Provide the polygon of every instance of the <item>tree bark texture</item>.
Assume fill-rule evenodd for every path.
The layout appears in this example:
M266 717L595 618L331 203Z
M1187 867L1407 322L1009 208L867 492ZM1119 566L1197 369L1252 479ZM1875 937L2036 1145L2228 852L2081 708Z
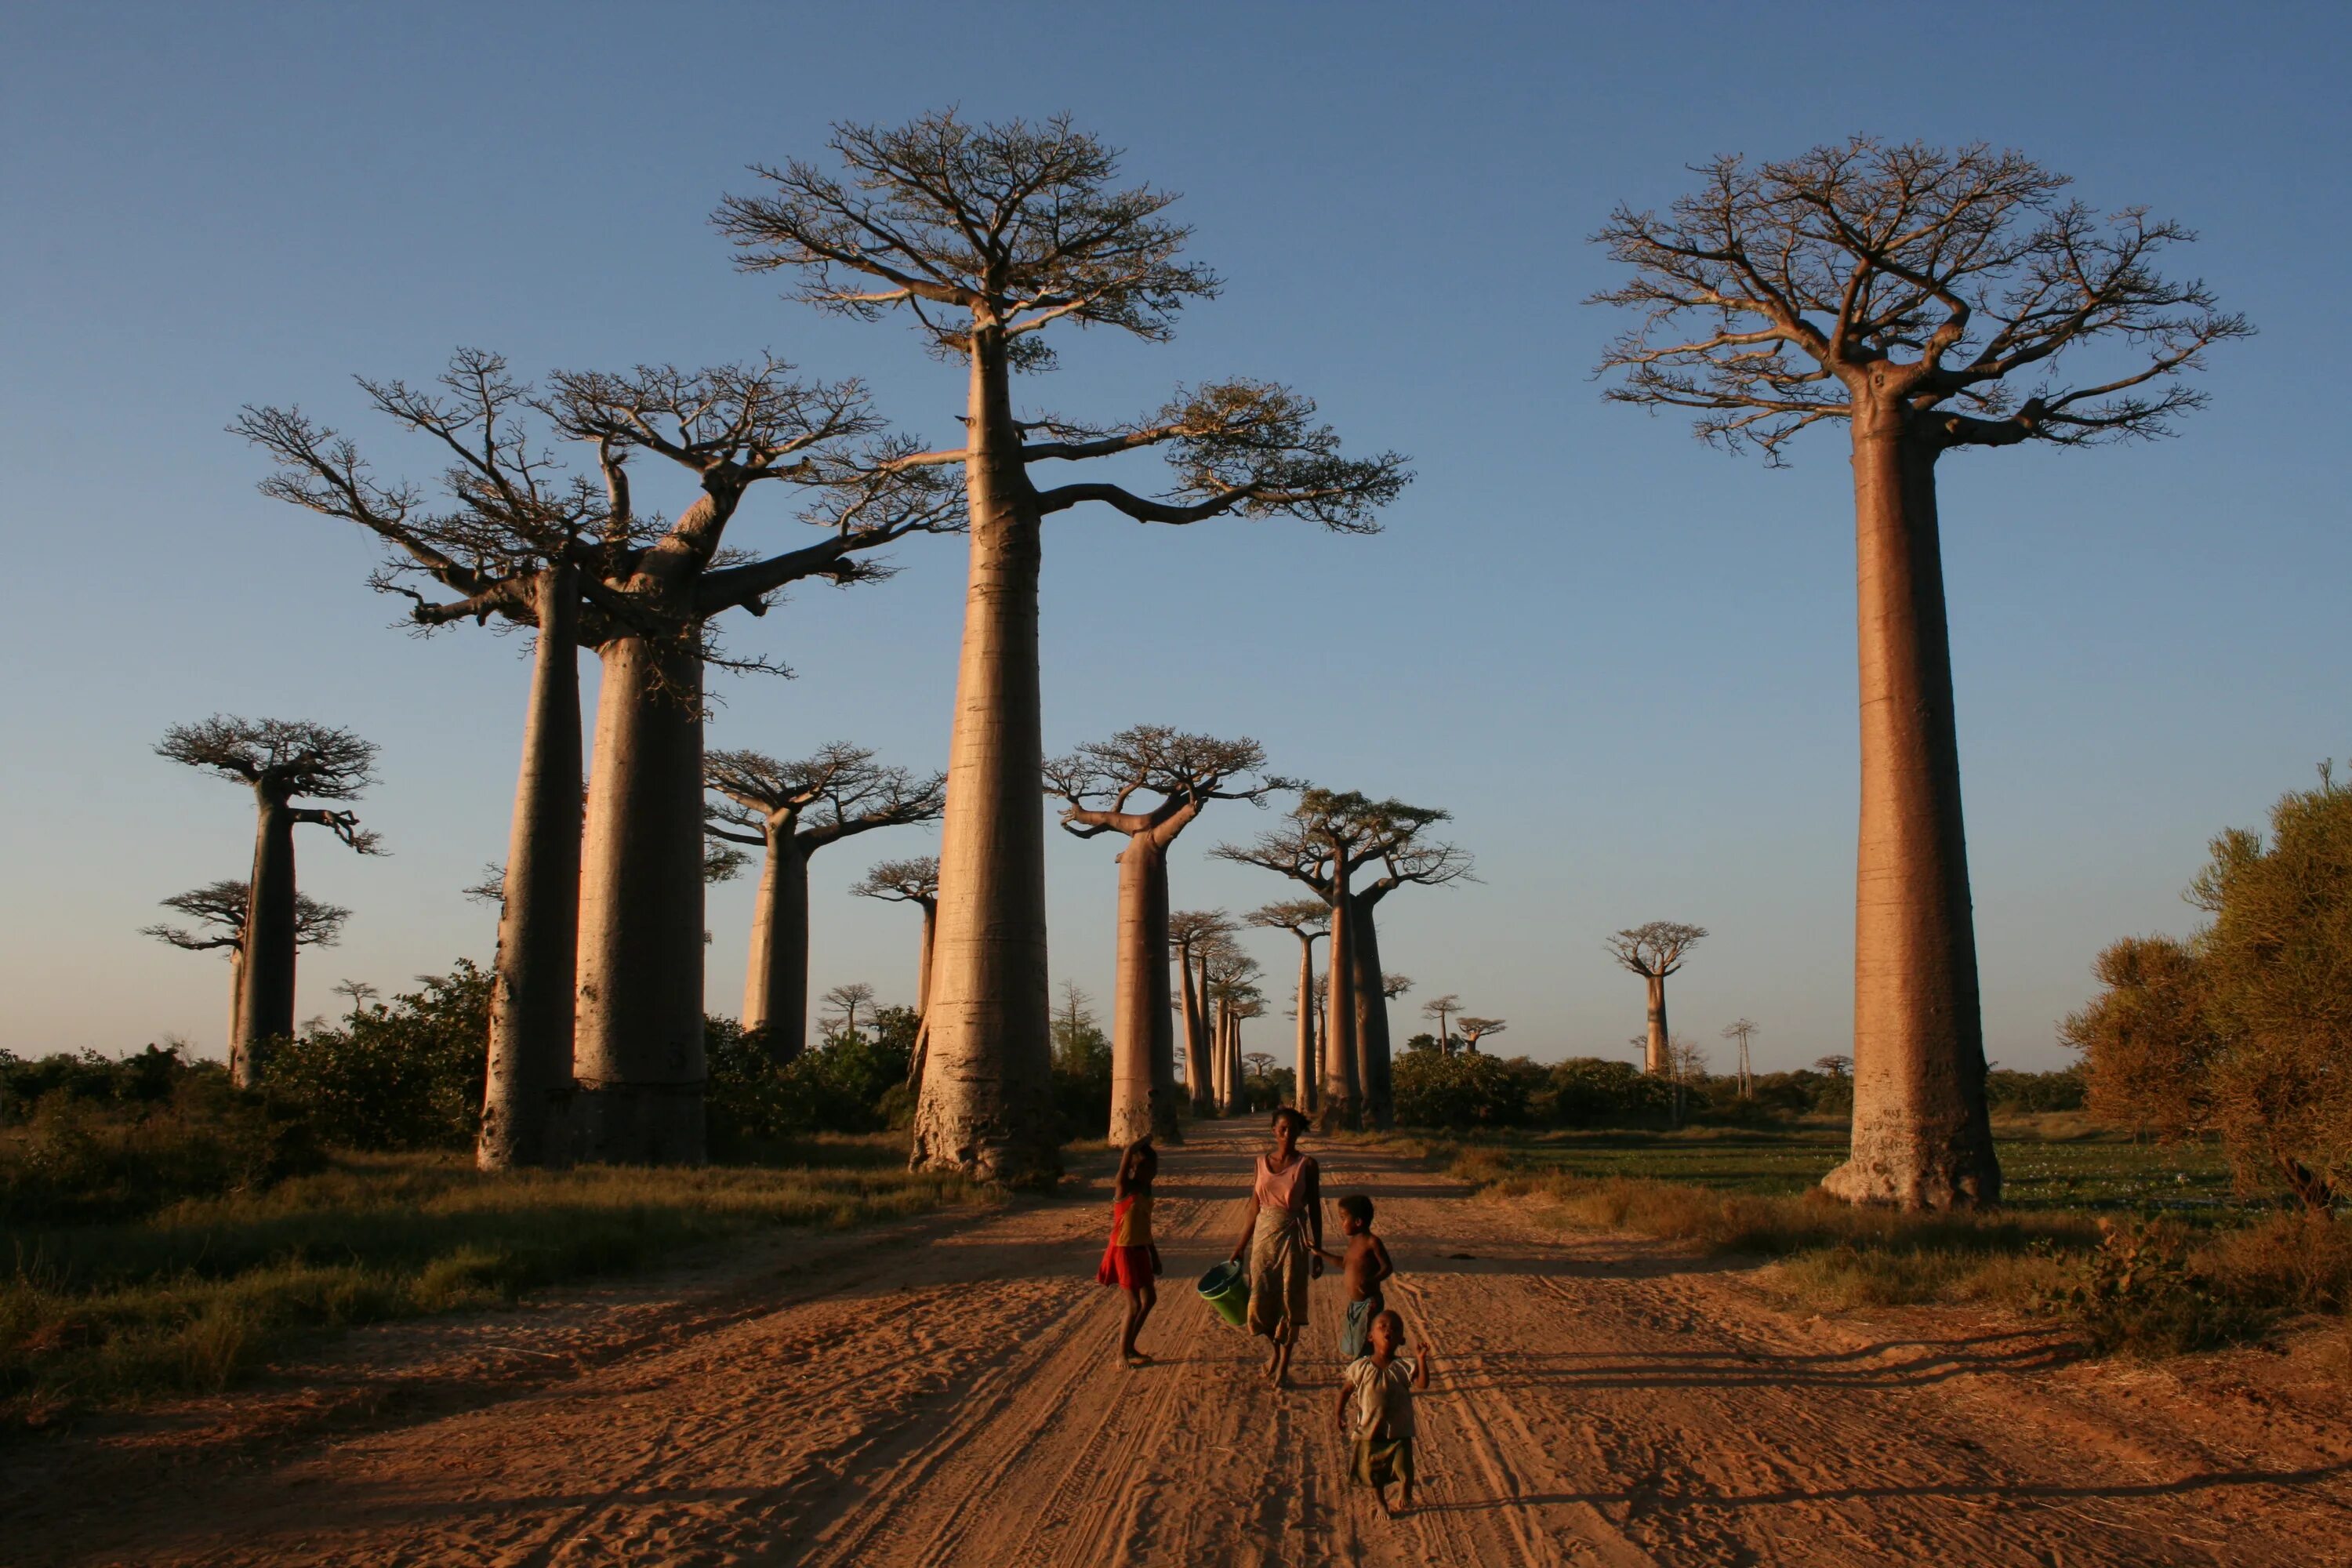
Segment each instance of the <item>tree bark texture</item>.
M1313 998L1314 968L1312 960L1313 938L1300 937L1301 956L1297 982L1295 1081L1293 1100L1295 1108L1311 1116L1314 1100L1316 1029Z
M806 1047L809 931L807 859L793 819L768 822L761 877L755 897L741 1021L744 1030L765 1030L765 1047L772 1058L782 1064L798 1057Z
M239 976L236 1036L231 1049L231 1078L238 1087L253 1088L265 1079L268 1042L293 1035L296 1006L297 920L293 808L282 789L265 780L256 785L257 823Z
M961 1171L985 1181L1020 1185L1051 1184L1061 1169L1049 1095L1050 1054L1044 864L1044 771L1037 635L1041 535L1034 499L1019 460L1003 340L985 324L974 330L966 470L970 519L970 573L947 784L940 878L940 908L929 1013L929 1054L915 1121L912 1162L917 1168Z
M576 568L567 564L542 570L537 586L538 636L507 860L490 1016L485 1098L476 1157L482 1169L558 1164L569 1154L582 848L582 737L577 662L579 596Z
M1653 973L1644 975L1647 993L1645 1058L1644 1070L1651 1075L1663 1075L1669 1070L1669 1039L1664 973Z
M618 637L600 649L603 674L583 858L575 1062L581 1153L593 1161L633 1163L699 1163L705 1157L704 922L701 661L691 641Z
M1966 856L1950 658L1934 482L1934 447L1904 434L1898 409L1856 405L1853 424L1856 510L1862 787L1857 864L1853 1116L1850 1159L1823 1179L1823 1188L1844 1200L1932 1208L1990 1205L2001 1186L1987 1115L1979 994Z
M1354 938L1359 1076L1364 1123L1384 1130L1393 1125L1391 1043L1384 973L1381 968L1373 908L1381 892L1369 889L1353 897L1356 908Z
M1190 947L1180 949L1176 956L1181 977L1182 1027L1186 1055L1186 1085L1193 1115L1206 1116L1213 1113L1214 1102L1210 1062L1202 1026L1203 994L1195 983L1194 963Z
M1122 1146L1148 1135L1172 1142L1181 1139L1174 1079L1174 1029L1165 955L1169 946L1169 905L1166 854L1153 833L1132 834L1119 856L1119 893L1115 984L1112 1089L1108 1138Z
M1358 1009L1348 997L1349 977L1357 973L1354 900L1346 890L1353 869L1344 856L1334 857L1331 885L1339 891L1331 905L1327 967L1328 994L1323 1058L1321 1104L1317 1127L1321 1131L1360 1129L1363 1117L1358 1056Z
M922 921L916 1009L919 1017L928 1015L934 942L937 921L937 905L935 900L921 900Z

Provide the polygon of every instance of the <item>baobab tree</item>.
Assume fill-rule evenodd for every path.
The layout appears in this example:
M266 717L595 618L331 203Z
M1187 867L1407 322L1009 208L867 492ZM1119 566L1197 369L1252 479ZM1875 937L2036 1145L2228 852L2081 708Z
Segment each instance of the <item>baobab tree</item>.
M1392 800L1374 801L1360 793L1305 789L1287 826L1265 833L1249 846L1223 845L1216 856L1287 875L1321 897L1332 912L1328 970L1349 978L1349 1005L1328 1008L1322 1110L1326 1126L1387 1125L1391 1117L1387 1002L1398 992L1381 967L1374 910L1383 898L1405 884L1444 885L1471 877L1471 858L1454 846L1422 839L1422 835L1448 814ZM1377 865L1379 873L1360 888L1353 880L1359 868Z
M1951 150L1858 138L1772 163L1718 156L1665 217L1621 206L1596 237L1633 276L1595 299L1638 313L1602 364L1623 374L1611 399L1696 411L1698 434L1733 450L1752 444L1776 465L1795 435L1816 423L1847 422L1856 514L1862 783L1857 877L1853 1130L1850 1157L1822 1184L1847 1200L1943 1208L1996 1202L2000 1185L1982 1089L1985 1068L1937 503L1936 465L1947 452L2040 442L2070 447L2164 435L2204 397L2183 381L2212 345L2251 332L2201 280L2162 278L2161 253L2194 236L2137 207L2103 219L2083 202L2061 199L2069 181L2019 153L1974 145ZM2060 373L2105 347L2110 355L2075 378Z
M1329 906L1320 899L1286 900L1262 906L1245 917L1251 926L1286 931L1298 940L1300 950L1296 1007L1297 1037L1297 1079L1293 1096L1298 1110L1311 1115L1314 1109L1314 1088L1317 1064L1316 975L1313 959L1313 943L1329 934Z
M1225 514L1301 517L1341 532L1367 532L1409 476L1394 453L1349 459L1308 399L1277 384L1239 380L1181 390L1154 414L1106 423L1019 416L1011 374L1050 368L1049 329L1098 327L1165 342L1183 304L1216 293L1217 278L1180 257L1190 231L1166 217L1173 194L1118 184L1118 153L1066 121L971 125L948 110L895 128L837 124L830 142L840 175L800 161L760 172L766 193L725 200L717 217L750 270L792 270L803 301L869 321L903 309L937 354L966 371L963 446L905 457L907 465L961 465L971 510L970 574L942 850L942 900L930 1034L937 1072L927 1073L915 1126L914 1163L1011 1182L1049 1181L1059 1167L1045 1074L1046 958L1042 825L1034 805L1044 771L1036 628L1043 519L1094 502L1138 521L1183 525ZM1175 469L1168 494L1149 496L1101 479L1038 487L1033 467L1107 458L1157 447Z
M1647 989L1647 1027L1643 1071L1659 1076L1669 1071L1669 1037L1664 980L1680 969L1690 949L1708 934L1704 927L1671 921L1652 921L1620 931L1604 943L1620 965L1644 979Z
M835 742L805 759L785 762L745 749L710 752L704 762L705 784L722 800L708 809L706 829L717 840L761 847L763 858L751 931L741 1023L747 1032L759 1031L772 1059L787 1062L805 1048L809 946L808 861L820 848L873 830L935 820L940 812L943 778L877 763L873 751Z
M581 880L576 1064L583 1131L591 1152L608 1161L698 1163L704 1155L703 679L705 668L775 668L719 652L712 624L730 609L762 616L790 583L823 577L843 586L888 575L866 553L912 534L961 530L961 489L932 469L897 468L908 446L887 439L860 384L803 381L772 357L753 365L557 374L551 404L566 434L618 453L646 452L682 470L699 492L666 527L639 519L625 482L614 490L609 547L597 559L597 589L618 607L612 630L596 647L602 671ZM802 521L824 530L820 542L762 557L740 558L726 542L727 530L752 489L768 480L798 487Z
M299 936L294 831L298 826L321 826L362 856L383 854L377 834L361 828L352 810L296 804L299 800L335 802L357 799L370 784L378 748L344 729L310 722L217 715L197 723L172 726L155 749L159 755L244 784L253 792L257 809L256 846L239 955L239 997L230 1052L231 1078L241 1087L256 1086L265 1077L268 1043L295 1032L296 953Z
M858 1012L871 1004L876 994L875 988L866 983L845 983L830 988L824 997L827 1018L837 1022L841 1036L853 1040L856 1038Z
M1204 978L1204 1005L1213 1008L1212 1069L1216 1114L1233 1115L1241 1109L1239 1088L1239 1025L1246 1008L1258 1002L1262 994L1255 982L1263 968L1228 938L1218 938L1202 946Z
M202 923L198 930L160 923L142 928L141 932L186 951L224 951L229 960L231 978L227 1038L232 1048L241 1034L239 1026L243 999L242 960L246 923L250 911L250 884L243 879L225 879L161 900L162 906ZM298 891L295 898L296 946L334 946L352 911L345 908L323 903Z
M1210 948L1230 937L1238 929L1223 910L1173 911L1170 918L1169 943L1181 976L1181 1010L1186 1049L1186 1086L1194 1116L1213 1115L1216 1106L1209 1011L1204 966Z
M1738 1092L1742 1100L1753 1099L1750 1063L1750 1041L1759 1026L1755 1021L1743 1016L1724 1027L1720 1032L1722 1037L1737 1041Z
M1465 1048L1470 1052L1478 1052L1480 1039L1504 1032L1507 1026L1506 1020L1461 1015L1457 1019L1464 1039Z
M597 580L588 563L593 549L616 543L614 496L623 486L620 452L608 444L600 450L602 482L565 471L527 426L534 391L513 380L504 358L481 350L458 350L433 387L361 380L373 408L446 458L445 506L430 506L414 485L378 483L353 443L293 408L247 407L233 428L275 458L279 468L259 486L265 495L366 529L387 550L371 585L411 600L411 624L425 633L465 621L529 627L535 640L508 860L498 875L499 932L478 1163L486 1168L555 1163L567 1153L564 1111L572 1094L583 758L577 668L580 646L608 635L610 616L583 603ZM446 596L429 597L415 585L421 579Z
M1081 839L1116 832L1127 840L1120 852L1109 1141L1121 1146L1149 1134L1171 1141L1181 1139L1174 1064L1173 1020L1164 954L1169 943L1168 855L1177 838L1212 799L1258 801L1286 782L1263 775L1264 750L1252 739L1227 741L1150 724L1132 728L1045 763L1045 792L1062 801L1061 826Z
M919 1016L928 1005L932 943L939 894L939 861L934 856L877 863L849 891L854 896L914 904L922 910L922 928L915 1010Z
M1435 1026L1438 1048L1441 1055L1450 1054L1451 1043L1448 1020L1460 1011L1458 994L1449 993L1424 1002L1422 1008L1423 1016L1433 1020Z

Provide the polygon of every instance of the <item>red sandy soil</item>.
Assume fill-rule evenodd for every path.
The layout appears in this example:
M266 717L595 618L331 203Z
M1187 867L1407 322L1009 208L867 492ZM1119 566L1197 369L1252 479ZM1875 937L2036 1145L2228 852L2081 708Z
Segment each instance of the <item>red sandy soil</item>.
M1391 1295L1436 1372L1420 1406L1421 1508L1391 1521L1349 1482L1333 1414L1339 1286L1319 1281L1293 1389L1265 1386L1257 1343L1215 1321L1189 1282L1231 1246L1257 1128L1209 1124L1162 1165L1157 1216L1170 1275L1144 1343L1160 1363L1129 1371L1115 1359L1118 1297L1092 1283L1107 1212L1102 1169L1080 1194L816 1238L775 1233L698 1266L614 1286L551 1293L524 1309L381 1327L232 1394L18 1443L0 1455L0 1560L11 1563L1112 1563L2234 1564L2352 1564L2352 1397L2327 1338L2151 1367L2087 1361L2062 1333L1948 1310L1818 1318L1780 1310L1748 1268L1624 1235L1557 1229L1384 1151L1326 1145L1324 1192L1371 1191L1402 1273Z

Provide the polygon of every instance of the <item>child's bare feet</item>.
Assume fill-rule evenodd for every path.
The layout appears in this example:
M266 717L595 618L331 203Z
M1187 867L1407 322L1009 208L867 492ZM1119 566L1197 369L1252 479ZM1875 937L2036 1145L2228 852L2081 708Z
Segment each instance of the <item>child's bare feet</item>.
M1126 1364L1130 1367L1141 1367L1155 1364L1154 1358L1144 1352L1138 1351L1129 1351L1123 1355Z

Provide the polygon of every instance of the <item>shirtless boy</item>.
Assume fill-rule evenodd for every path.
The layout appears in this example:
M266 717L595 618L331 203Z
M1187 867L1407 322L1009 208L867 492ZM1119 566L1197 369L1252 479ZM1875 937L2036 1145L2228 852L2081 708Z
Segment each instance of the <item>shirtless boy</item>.
M1384 1243L1371 1230L1375 1208L1370 1196L1359 1194L1343 1196L1338 1203L1343 1232L1349 1240L1342 1262L1348 1297L1341 1351L1343 1364L1367 1354L1371 1322L1386 1309L1382 1286L1396 1271Z

